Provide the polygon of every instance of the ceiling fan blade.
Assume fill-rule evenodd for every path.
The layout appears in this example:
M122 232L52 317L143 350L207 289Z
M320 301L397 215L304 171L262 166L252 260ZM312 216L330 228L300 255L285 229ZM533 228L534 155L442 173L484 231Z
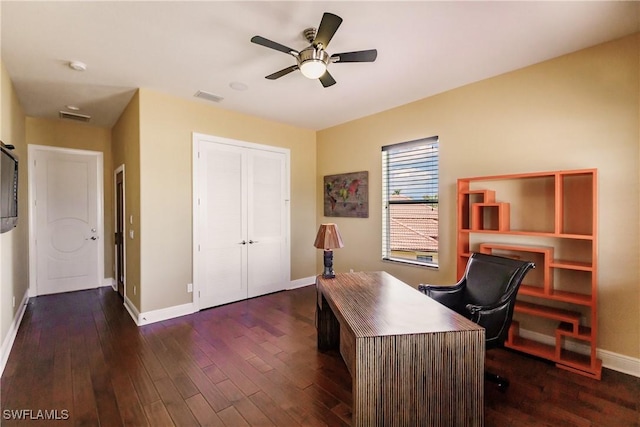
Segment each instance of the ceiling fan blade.
M322 44L323 48L326 49L330 41L341 24L343 20L339 16L326 12L325 12L322 19L317 31L313 44L315 46Z
M298 69L298 65L294 65L289 67L288 67L272 74L265 77L267 79L274 80L286 75Z
M331 60L336 63L343 62L374 62L377 57L377 52L376 48L371 50L368 50L351 52L339 53L331 55Z
M287 54L298 53L298 51L260 36L255 36L251 38L251 42L269 48L280 51Z
M326 71L319 79L323 86L323 87L327 88L337 83L333 77L332 77L328 71Z

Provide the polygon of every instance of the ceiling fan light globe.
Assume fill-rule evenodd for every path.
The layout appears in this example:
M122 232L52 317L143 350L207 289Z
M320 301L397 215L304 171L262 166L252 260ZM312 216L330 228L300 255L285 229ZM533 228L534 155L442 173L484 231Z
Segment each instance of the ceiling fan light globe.
M299 68L302 74L306 77L310 79L316 79L320 77L325 73L327 68L326 64L323 61L315 59L317 60L308 60L301 63Z

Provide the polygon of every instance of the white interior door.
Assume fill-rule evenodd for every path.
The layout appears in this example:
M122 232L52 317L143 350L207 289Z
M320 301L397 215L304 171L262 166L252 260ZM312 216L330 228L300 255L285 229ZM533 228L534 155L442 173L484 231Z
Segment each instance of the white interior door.
M248 181L248 236L249 240L248 255L248 296L252 297L285 289L288 281L289 264L287 222L287 202L286 159L284 153L260 150L250 150L248 157L247 177Z
M246 181L242 178L246 167L246 154L244 149L224 144L202 143L199 150L198 169L199 202L198 241L198 277L201 284L198 288L201 309L247 298L246 262L247 256L247 224Z
M42 148L35 148L29 152L33 159L32 188L33 223L35 227L33 231L35 250L36 291L38 295L80 290L101 286L104 269L102 231L102 153Z
M290 264L288 194L288 155L283 150L195 134L194 139L194 281L197 305L202 309L285 289L289 283Z

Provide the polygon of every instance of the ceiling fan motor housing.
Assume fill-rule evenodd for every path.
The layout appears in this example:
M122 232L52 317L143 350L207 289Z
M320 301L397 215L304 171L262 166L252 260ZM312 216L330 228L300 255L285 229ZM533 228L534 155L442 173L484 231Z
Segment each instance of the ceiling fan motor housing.
M313 79L318 78L324 74L330 57L323 49L319 49L311 46L300 52L298 56L297 55L298 66L303 75L308 78Z
M309 47L299 52L298 58L298 62L299 66L308 61L322 61L325 65L329 63L330 56L327 52L321 49L317 49L313 46L309 46Z

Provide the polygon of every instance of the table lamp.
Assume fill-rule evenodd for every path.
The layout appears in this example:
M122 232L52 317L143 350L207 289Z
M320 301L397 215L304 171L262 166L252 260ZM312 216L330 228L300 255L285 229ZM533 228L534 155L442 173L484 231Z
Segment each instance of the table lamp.
M314 245L316 248L324 250L324 270L322 276L324 278L334 278L335 276L333 269L333 253L332 249L340 248L344 247L337 225L333 223L326 224L321 224L316 237Z

